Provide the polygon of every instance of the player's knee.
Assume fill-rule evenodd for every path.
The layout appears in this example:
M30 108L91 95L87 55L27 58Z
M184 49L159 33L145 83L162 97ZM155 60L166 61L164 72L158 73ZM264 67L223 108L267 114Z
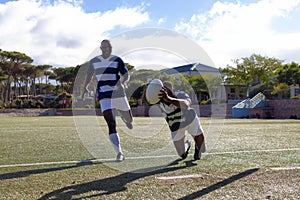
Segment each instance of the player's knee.
M120 111L121 116L125 119L126 122L131 123L133 122L133 118L131 112L129 111Z

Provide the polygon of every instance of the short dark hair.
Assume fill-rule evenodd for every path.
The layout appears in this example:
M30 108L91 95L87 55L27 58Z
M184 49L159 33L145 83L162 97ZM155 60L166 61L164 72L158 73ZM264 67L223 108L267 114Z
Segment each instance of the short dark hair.
M168 81L164 81L163 84L165 87L172 91L173 90L173 86L172 82Z
M105 39L101 41L101 45L100 45L101 47L103 43L107 43L111 45L110 40L106 39Z

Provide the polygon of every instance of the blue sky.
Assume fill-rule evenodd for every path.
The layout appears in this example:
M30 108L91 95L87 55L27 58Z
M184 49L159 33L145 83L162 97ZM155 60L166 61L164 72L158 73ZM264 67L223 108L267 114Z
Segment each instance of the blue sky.
M178 22L182 20L189 20L193 14L207 12L214 4L217 0L189 0L185 1L179 0L150 0L146 1L142 0L103 0L99 1L91 0L84 0L82 3L82 8L87 12L101 12L114 9L118 7L127 7L129 8L144 5L146 13L149 13L150 21L142 25L144 26L149 27L154 27L161 26L169 29L173 29ZM257 1L251 0L244 0L243 3L247 4ZM226 1L223 1L228 3L233 2L238 2L235 0L230 0ZM159 23L159 20L163 20L163 22Z
M214 63L217 68L232 64L232 60L247 57L254 53L260 54L264 56L273 57L289 62L294 61L300 63L300 28L299 24L300 16L300 0L208 0L123 0L28 0L8 1L0 0L0 49L8 51L17 51L25 53L34 59L34 64L50 64L54 66L73 66L83 63L97 48L101 40L105 38L113 38L125 32L148 27L153 27L171 30L187 38L192 46L194 41L204 50ZM147 63L152 66L159 65L166 67L172 67L184 64L183 59L177 59L181 46L180 41L168 45L173 47L162 52L158 47L154 50L124 55L124 61L136 66ZM114 44L115 50L120 49L123 44L118 37L114 40L120 42ZM146 58L151 56L151 62ZM153 40L148 38L148 42ZM139 41L141 45L145 43ZM173 55L169 55L172 50Z

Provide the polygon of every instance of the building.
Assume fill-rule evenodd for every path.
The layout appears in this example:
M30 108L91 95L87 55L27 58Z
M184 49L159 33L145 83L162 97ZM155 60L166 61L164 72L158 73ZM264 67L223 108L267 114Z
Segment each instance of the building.
M191 63L193 64L189 64L176 67L169 69L167 69L161 72L163 73L171 75L172 74L176 74L181 73L185 75L191 75L208 74L221 74L219 69L209 66L199 63Z
M300 95L300 89L299 85L291 85L290 88L290 97L292 98L297 96Z
M226 75L222 73L220 69L199 63L192 63L190 64L184 65L168 69L163 70L159 73L164 74L173 75L178 77L178 74L183 74L188 76L199 75L206 75L211 74L216 76L221 79L222 83L214 83L210 84L208 80L206 83L210 91L205 91L200 89L190 94L193 102L200 102L203 100L208 100L208 99L212 100L214 99L222 102L226 102L229 100L242 100L247 98L248 87L244 84L231 84L226 81ZM150 76L147 80L151 80L154 76Z

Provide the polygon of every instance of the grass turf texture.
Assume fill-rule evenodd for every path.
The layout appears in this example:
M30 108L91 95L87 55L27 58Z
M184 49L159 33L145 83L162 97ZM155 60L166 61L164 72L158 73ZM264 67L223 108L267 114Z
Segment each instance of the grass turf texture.
M143 173L134 173L121 171L108 166L103 162L96 162L92 164L88 162L74 163L3 167L4 165L34 163L87 160L93 158L83 146L78 136L74 122L73 117L0 117L0 166L0 195L0 199L192 199L196 198L211 199L300 199L300 122L296 120L278 120L226 119L223 127L223 131L215 145L201 161L193 161L192 156L193 150L191 150L190 155L185 161L177 160L176 155L172 158L174 162L167 166ZM162 118L157 118L153 120L152 131L157 129L161 131L161 135L156 135L158 142L150 138L136 138L141 145L136 147L125 141L131 139L134 134L141 134L141 130L133 130L128 134L120 133L121 141L125 149L134 149L131 153L146 151L150 148L163 146L163 144L170 141L167 128L161 128ZM111 163L115 165L128 165L145 160L141 158L136 160L130 159L120 163ZM200 118L206 132L210 123L210 118ZM103 117L98 117L99 123L106 132L106 127ZM147 118L134 118L140 124L147 124ZM165 157L150 160L157 163L156 167ZM281 170L271 170L275 167L295 167ZM123 124L119 122L121 129ZM164 181L164 177L170 178Z

